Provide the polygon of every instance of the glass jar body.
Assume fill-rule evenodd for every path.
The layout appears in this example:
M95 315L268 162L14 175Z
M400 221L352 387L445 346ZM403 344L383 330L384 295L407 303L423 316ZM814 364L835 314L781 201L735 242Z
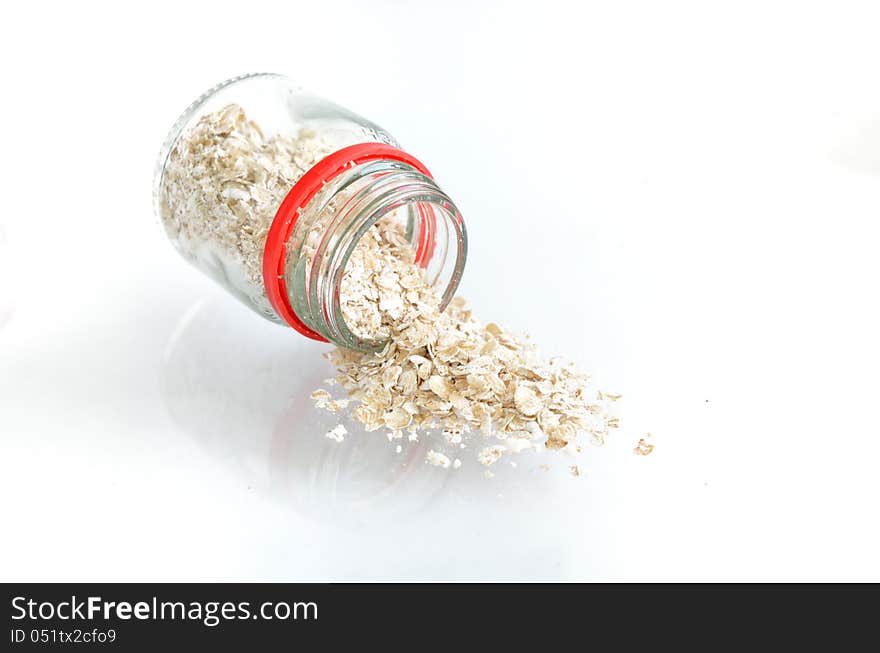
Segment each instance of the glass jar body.
M255 311L272 321L282 321L268 301L262 280L261 245L276 208L302 174L329 152L360 142L379 142L397 145L392 136L376 125L332 103L308 94L282 75L256 74L233 78L215 86L194 101L173 126L163 146L154 179L154 205L167 234L180 254ZM253 197L243 195L256 186L264 194ZM203 130L201 143L191 138L195 129ZM276 160L287 151L290 162ZM236 110L229 107L240 107L244 114L244 121ZM209 127L210 117L218 117Z
M187 260L265 318L292 326L309 337L363 350L380 346L351 336L338 309L339 285L345 264L359 238L377 219L387 216L402 221L424 268L448 302L461 274L466 256L466 236L460 214L422 165L404 153L389 132L339 106L303 91L287 78L269 73L237 77L218 85L199 97L175 123L160 153L154 180L154 207L174 247Z

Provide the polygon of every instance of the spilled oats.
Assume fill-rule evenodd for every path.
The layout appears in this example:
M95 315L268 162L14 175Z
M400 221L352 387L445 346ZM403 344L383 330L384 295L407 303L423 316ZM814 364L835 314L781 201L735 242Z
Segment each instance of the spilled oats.
M399 222L380 219L361 239L346 268L341 285L341 308L350 329L363 338L387 340L385 347L377 353L364 353L338 348L326 355L338 371L337 382L357 404L352 415L368 431L386 429L390 439L399 439L406 431L412 440L419 432L438 428L449 446L464 447L472 439L501 441L481 447L476 459L488 468L506 455L531 449L576 449L575 438L582 432L599 444L619 425L610 408L619 397L591 389L588 377L559 359L544 360L531 342L493 323L481 324L461 298L454 298L446 310L440 312L438 292L424 280ZM427 463L448 468L449 457L431 449ZM329 406L330 394L320 389L313 397L318 408Z

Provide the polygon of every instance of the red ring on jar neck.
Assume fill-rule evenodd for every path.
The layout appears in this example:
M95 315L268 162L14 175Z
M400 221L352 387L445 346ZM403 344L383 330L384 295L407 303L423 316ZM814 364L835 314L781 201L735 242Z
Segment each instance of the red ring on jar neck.
M324 185L345 171L359 164L378 159L389 159L409 164L427 177L433 178L427 168L414 157L399 149L382 143L370 142L345 147L330 154L314 165L296 182L280 205L268 232L263 257L263 278L267 297L278 315L290 326L307 337L324 342L329 342L326 338L304 324L296 314L290 304L284 274L287 258L287 242L294 228L301 211ZM433 252L433 229L429 224L434 218L433 211L425 211L420 205L419 214L422 225L415 261L424 267Z

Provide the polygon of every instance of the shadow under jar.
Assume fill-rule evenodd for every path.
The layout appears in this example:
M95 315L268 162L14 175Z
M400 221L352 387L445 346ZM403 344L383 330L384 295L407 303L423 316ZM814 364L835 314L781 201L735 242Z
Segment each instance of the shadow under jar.
M399 221L425 279L439 291L442 310L454 296L465 265L467 246L465 226L458 210L421 162L402 150L387 131L337 105L303 91L287 78L273 73L239 76L217 85L197 99L174 124L162 148L154 179L154 205L166 232L180 254L263 317L291 327L310 338L361 351L381 350L385 343L356 336L346 325L340 305L340 289L346 265L361 237L380 219Z

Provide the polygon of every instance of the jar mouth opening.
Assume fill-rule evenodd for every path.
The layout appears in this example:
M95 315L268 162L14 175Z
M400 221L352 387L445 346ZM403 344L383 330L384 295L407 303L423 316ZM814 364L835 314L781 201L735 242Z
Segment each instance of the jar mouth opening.
M440 308L444 309L452 299L460 281L466 259L467 237L462 217L454 203L436 184L425 166L406 152L382 143L372 142L348 146L332 153L317 163L299 179L281 203L267 234L263 260L263 278L267 297L278 316L296 330L310 338L365 352L381 350L387 342L361 338L354 334L342 317L340 289L346 266L360 240L377 221L393 212L406 215L406 234L415 251L415 259L435 288L444 285Z
M328 338L313 328L318 324L308 325L307 315L301 315L292 307L296 303L294 295L304 291L305 287L297 288L296 273L288 286L288 251L302 248L291 245L291 236L301 229L300 218L316 195L339 176L363 163L379 160L386 160L410 166L430 179L430 174L423 164L409 154L392 146L377 142L370 142L349 146L333 152L309 169L294 185L280 205L267 233L263 256L263 279L267 298L278 316L290 326L305 336L317 340L327 342ZM295 254L291 261L299 267Z
M426 194L387 204L364 220L358 227L334 266L333 279L325 286L327 294L323 299L328 309L325 314L327 325L336 336L333 340L346 348L364 352L380 352L388 343L387 339L366 339L354 333L349 327L343 315L340 291L343 276L348 262L364 235L380 220L396 213L403 214L405 234L413 250L413 263L421 269L427 283L442 291L439 306L440 311L444 311L453 298L460 283L467 254L467 236L463 220L456 206L445 196Z

